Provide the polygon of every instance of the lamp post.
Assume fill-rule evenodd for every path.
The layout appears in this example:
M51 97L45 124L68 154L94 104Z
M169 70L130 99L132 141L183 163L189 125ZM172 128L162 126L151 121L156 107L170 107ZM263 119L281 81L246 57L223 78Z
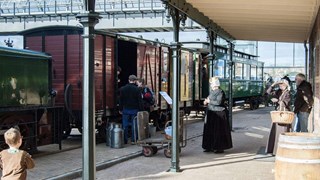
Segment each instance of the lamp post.
M83 165L82 163L83 170L82 179L87 180L92 180L96 179L95 176L96 167L95 148L96 144L95 133L95 96L94 91L95 87L94 80L94 66L95 68L94 59L94 27L98 22L100 17L98 13L95 13L95 0L83 0L84 7L81 13L77 15L78 20L83 26L83 83L83 134L82 138L83 150Z

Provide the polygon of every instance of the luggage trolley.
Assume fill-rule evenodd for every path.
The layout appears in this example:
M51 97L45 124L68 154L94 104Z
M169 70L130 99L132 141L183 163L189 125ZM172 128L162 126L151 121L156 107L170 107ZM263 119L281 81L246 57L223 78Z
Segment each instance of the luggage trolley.
M164 132L158 133L157 132L154 136L150 136L149 116L148 112L144 111L142 111L137 113L137 126L138 136L137 145L142 146L142 152L145 157L150 157L158 152L158 145L160 149L164 149L164 155L169 158L171 157L171 149L172 137ZM179 128L180 134L179 141L180 146L179 151L181 151L181 148L186 146L186 136L187 134L185 129L184 118L188 118L187 117L184 113L185 112L180 112L180 116L179 118L180 124ZM166 128L171 125L171 121L168 121L165 126Z
M137 117L137 126L138 136L137 145L142 146L142 152L145 157L150 157L158 152L158 147L159 145L161 149L164 149L164 155L169 158L171 157L171 151L172 137L169 135L163 132L159 133L155 133L155 135L154 136L150 136L149 116L148 112L144 111L141 112L138 112ZM187 119L187 117L184 112L185 111L180 111L179 115L179 123L180 121L179 129L180 133L179 142L180 148L179 146L179 150L181 153L181 148L186 146L187 142L186 138L187 134L185 126L184 119ZM171 125L171 121L168 121L165 125L165 129L169 126Z

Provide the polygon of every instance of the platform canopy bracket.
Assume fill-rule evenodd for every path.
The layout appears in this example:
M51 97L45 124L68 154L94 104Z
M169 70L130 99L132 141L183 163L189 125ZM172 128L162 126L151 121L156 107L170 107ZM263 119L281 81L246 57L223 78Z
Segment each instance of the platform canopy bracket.
M186 2L186 0L161 0L165 5L173 7L177 9L183 13L187 15L187 17L198 23L202 26L208 30L210 30L216 33L222 38L226 40L231 42L235 40L235 38L221 27L216 23L212 20L210 19L197 9L192 6L191 4Z

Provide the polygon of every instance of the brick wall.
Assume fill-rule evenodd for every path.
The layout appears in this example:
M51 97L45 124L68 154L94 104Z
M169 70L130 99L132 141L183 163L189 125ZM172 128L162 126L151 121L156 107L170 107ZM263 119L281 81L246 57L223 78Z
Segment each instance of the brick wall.
M311 35L309 39L309 76L309 80L312 84L314 89L314 105L312 113L309 119L309 129L312 130L312 126L314 128L314 132L316 132L320 133L320 16L319 11L316 19L317 20L315 20Z

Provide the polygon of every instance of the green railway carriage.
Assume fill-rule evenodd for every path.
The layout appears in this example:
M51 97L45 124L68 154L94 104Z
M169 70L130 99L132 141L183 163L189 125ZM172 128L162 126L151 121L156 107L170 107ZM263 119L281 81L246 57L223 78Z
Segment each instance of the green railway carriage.
M37 151L37 146L55 143L61 144L61 138L59 138L59 124L60 118L57 116L62 114L62 108L54 107L51 102L51 98L54 97L50 95L51 89L51 56L47 54L39 52L27 50L10 48L4 47L0 47L0 149L6 148L3 135L9 128L14 127L19 128L23 137L23 144L21 148L27 150L32 153Z
M233 90L232 94L233 98L233 102L242 101L249 104L251 109L257 108L264 94L264 89L265 89L264 85L263 76L263 67L264 63L258 61L256 56L236 51L235 51L233 55L234 68L233 71L233 82L232 86ZM221 79L222 88L226 93L227 96L229 93L228 86L229 88L229 74L227 73L222 74L216 73ZM230 60L224 59L218 59L218 69L222 64L226 64L230 62ZM224 66L221 69L229 67L228 66ZM225 73L229 71L228 69L225 69Z
M21 50L10 48L0 47L0 74L1 72L0 81L0 100L0 107L9 107L7 106L16 107L30 105L48 105L49 99L48 93L51 87L49 81L49 76L50 56L46 54L42 53L25 50Z
M194 88L193 95L195 107L199 107L204 99L209 95L209 77L213 75L219 77L221 86L221 87L225 92L228 99L229 94L229 72L230 56L228 48L223 46L214 46L214 50L215 56L214 63L208 62L207 56L208 54L209 44L205 42L184 42L185 47L191 48L196 50L194 57L194 62L195 66L194 71L196 72L194 77L195 81L193 82ZM265 87L263 79L263 69L264 63L257 60L257 56L252 55L237 51L233 51L233 78L232 85L233 93L232 91L233 103L242 102L249 104L251 109L254 109L258 107L260 102L263 100Z

